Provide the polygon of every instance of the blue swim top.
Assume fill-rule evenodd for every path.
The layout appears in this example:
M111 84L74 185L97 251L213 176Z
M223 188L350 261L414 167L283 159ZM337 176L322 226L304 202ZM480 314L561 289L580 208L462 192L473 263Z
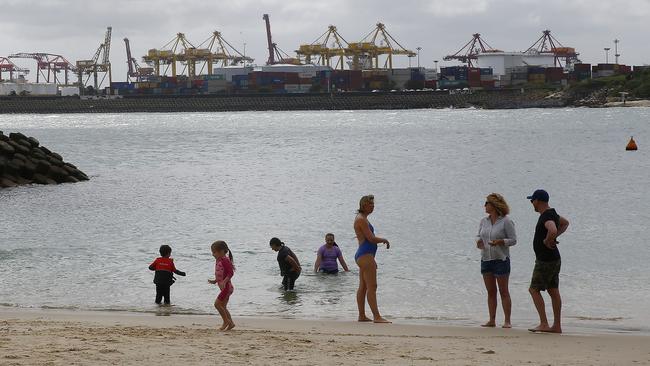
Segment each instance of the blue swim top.
M373 243L372 243L366 238L359 246L355 254L355 262L360 257L367 254L371 254L373 257L376 255L377 249L377 244ZM369 228L374 235L374 227L369 223L368 222Z

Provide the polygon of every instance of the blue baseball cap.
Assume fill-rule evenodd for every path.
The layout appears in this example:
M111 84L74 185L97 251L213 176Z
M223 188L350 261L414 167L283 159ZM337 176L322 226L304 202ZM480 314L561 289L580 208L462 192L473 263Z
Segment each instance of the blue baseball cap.
M527 197L527 199L532 200L538 200L544 202L548 202L549 200L549 195L546 191L542 189L538 189L530 196Z

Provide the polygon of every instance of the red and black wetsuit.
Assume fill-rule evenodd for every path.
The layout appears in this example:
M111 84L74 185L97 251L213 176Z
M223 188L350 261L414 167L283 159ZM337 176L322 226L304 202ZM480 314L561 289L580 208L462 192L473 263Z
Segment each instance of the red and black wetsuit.
M166 257L158 257L149 267L150 270L155 271L155 275L153 281L156 285L156 294L155 303L160 304L163 299L165 304L170 304L170 286L175 282L173 275L174 273L185 277L185 272L177 270L175 266L172 258Z

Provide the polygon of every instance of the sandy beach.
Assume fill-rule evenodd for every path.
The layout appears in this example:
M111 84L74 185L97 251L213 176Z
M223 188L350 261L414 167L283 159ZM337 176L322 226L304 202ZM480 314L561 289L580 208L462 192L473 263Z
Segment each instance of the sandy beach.
M395 324L383 325L345 321L296 320L249 318L235 318L238 327L229 332L216 331L218 316L145 314L113 312L1 309L0 314L0 365L148 365L167 364L190 365L323 365L327 364L364 365L372 364L395 365L650 365L650 337L624 334L585 335L581 334L533 334L523 329L494 329Z

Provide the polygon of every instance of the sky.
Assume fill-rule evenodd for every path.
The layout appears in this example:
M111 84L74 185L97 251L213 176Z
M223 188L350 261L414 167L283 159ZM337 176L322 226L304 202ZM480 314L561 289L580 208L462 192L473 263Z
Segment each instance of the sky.
M335 25L342 36L349 42L358 41L372 30L377 22L382 22L393 37L411 51L420 46L420 66L433 67L436 59L439 67L458 64L441 60L445 55L455 53L476 33L480 33L490 46L506 51L524 51L540 37L544 29L549 29L562 46L575 47L584 63L605 63L605 47L610 47L609 60L614 61L614 39L619 39L620 63L631 65L650 64L650 50L646 36L650 31L650 0L615 0L601 1L571 0L407 0L397 1L375 0L339 0L317 1L291 0L234 0L230 1L182 0L0 0L0 57L20 52L44 52L62 55L73 63L80 59L90 59L103 40L107 25L113 27L111 58L114 82L126 80L126 54L123 38L129 37L133 55L139 60L150 48L160 48L181 31L196 46L208 38L214 30L220 31L226 40L242 52L246 43L246 55L254 58L256 64L263 65L268 57L265 28L262 16L265 12L270 15L273 40L282 49L291 54L302 44L310 44L326 31L329 25ZM17 64L32 69L29 79L34 79L35 60L14 60ZM409 66L408 57L397 57L395 67ZM411 58L411 66L417 66L417 58Z

